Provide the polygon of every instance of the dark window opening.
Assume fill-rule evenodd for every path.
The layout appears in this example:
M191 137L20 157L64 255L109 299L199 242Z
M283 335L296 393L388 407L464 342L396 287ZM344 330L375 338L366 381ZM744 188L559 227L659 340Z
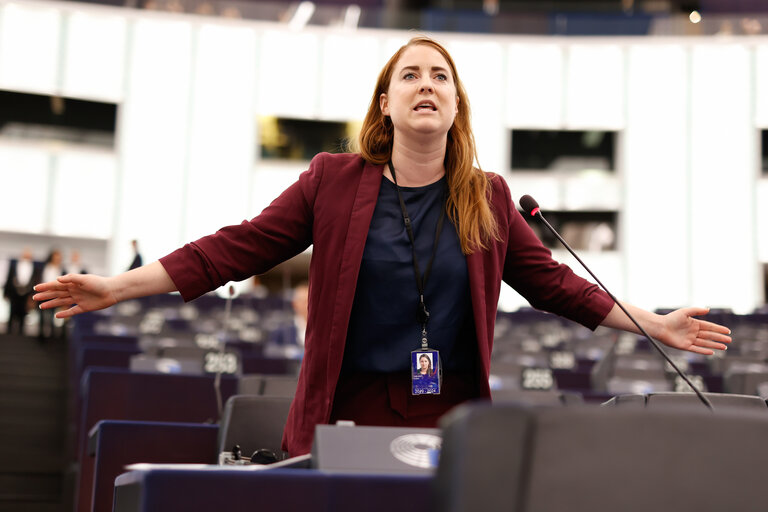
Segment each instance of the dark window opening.
M0 137L29 140L50 141L57 141L76 144L86 144L113 148L116 125L117 105L113 104L53 96L6 91L0 91Z
M511 130L511 170L579 171L588 169L610 171L615 170L615 155L616 133L607 131Z
M768 175L768 130L761 130L761 170L764 175Z
M259 119L260 147L261 158L268 159L301 160L305 161L310 160L317 154L321 152L340 153L348 151L348 142L356 131L352 123L347 122L325 121L268 117L264 117Z
M561 235L574 250L597 252L617 250L617 212L611 211L555 211L547 210L546 219ZM551 249L565 249L554 235L537 219L526 215L525 217L529 224L545 246Z

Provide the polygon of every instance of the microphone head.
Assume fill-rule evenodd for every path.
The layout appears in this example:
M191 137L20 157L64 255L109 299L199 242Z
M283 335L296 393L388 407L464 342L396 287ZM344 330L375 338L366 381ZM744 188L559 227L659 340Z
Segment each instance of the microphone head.
M529 195L525 195L520 198L519 203L520 205L527 214L534 216L539 212L539 206L537 202L534 198Z

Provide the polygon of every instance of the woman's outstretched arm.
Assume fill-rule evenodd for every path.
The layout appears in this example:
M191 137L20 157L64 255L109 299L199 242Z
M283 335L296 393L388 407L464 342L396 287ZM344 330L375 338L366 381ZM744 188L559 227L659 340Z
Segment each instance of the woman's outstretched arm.
M177 291L177 288L160 262L156 262L110 277L105 277L88 274L67 274L54 281L38 284L35 288L36 293L32 298L40 303L40 309L67 308L55 314L56 318L67 318L81 313L103 309L125 300L146 296Z

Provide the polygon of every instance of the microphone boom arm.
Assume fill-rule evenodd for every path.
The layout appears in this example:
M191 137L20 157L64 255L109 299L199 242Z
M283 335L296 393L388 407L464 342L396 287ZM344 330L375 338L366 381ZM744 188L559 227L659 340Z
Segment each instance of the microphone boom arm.
M614 302L627 316L645 337L650 341L653 346L672 367L678 373L704 404L711 410L713 410L712 404L692 383L684 372L682 372L661 347L658 341L651 337L647 332L589 268L555 229L551 225L544 217L539 208L537 207L531 211L531 215L538 216L541 220L563 245L589 273Z

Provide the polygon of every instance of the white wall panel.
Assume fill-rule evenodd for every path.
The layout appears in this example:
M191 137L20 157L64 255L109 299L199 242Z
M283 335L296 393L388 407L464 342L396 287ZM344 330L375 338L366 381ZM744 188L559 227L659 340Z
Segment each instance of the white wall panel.
M0 88L48 94L57 93L60 62L59 58L61 21L61 12L57 9L45 6L24 4L20 2L1 5L0 20Z
M764 128L768 128L768 45L765 44L754 47L755 77L755 98L756 102L755 109L755 122L757 126Z
M756 136L753 128L750 55L747 47L733 44L699 45L693 48L691 106L691 239L692 300L699 304L714 306L729 306L739 311L751 311L761 294L754 232L755 220Z
M394 35L391 31L384 36L382 38L380 57L380 68L383 68L384 64L398 51L400 47L405 46L412 37L416 37L416 34L408 33L404 33L401 35ZM441 44L445 44L444 39L437 39Z
M622 261L612 251L600 252L593 252L579 251L579 256L600 280L618 299L626 296L625 275L625 269ZM554 259L568 265L576 274L593 283L597 284L595 280L589 273L565 248L553 250L553 255Z
M566 66L566 126L570 128L593 128L616 129L623 127L624 123L624 57L622 48L616 44L573 44L568 47Z
M755 117L755 125L763 130L768 129L768 44L755 47L755 96L756 100ZM768 263L768 179L763 178L758 181L756 198L757 212L756 227L758 250L758 260L764 263ZM768 148L762 148L763 153ZM768 297L763 297L764 302Z
M322 40L322 65L320 71L320 85L319 89L320 117L325 119L352 120L363 121L371 100L378 75L385 62L377 58L380 52L380 40L372 36L359 36L346 34L328 34Z
M113 226L116 166L116 157L113 153L90 151L63 150L56 153L53 167L54 175L51 199L49 203L51 209L50 230L52 234L64 236L78 236L108 239L111 235Z
M524 172L512 172L507 179L512 198L518 206L519 198L523 195L530 195L535 198L543 210L563 209L562 192L562 184L559 176L546 173Z
M48 153L37 147L27 147L3 143L0 148L0 230L36 233L40 234L46 231L46 222L49 207L48 196L50 161Z
M518 44L510 44L507 50L506 76L504 97L506 101L506 122L510 127L523 128L560 128L563 122L563 45L546 43Z
M505 107L503 55L503 47L495 42L480 42L463 39L450 42L448 49L455 62L459 76L463 83L468 96L471 109L472 125L477 148L479 163L484 170L504 174L509 167L506 147L508 138L503 128Z
M757 193L756 195L757 209L756 232L758 233L758 260L764 263L768 263L768 179L760 179L757 185Z
M257 41L256 32L250 28L208 24L199 27L197 33L191 109L188 176L183 236L185 240L192 240L213 232L222 226L239 222L248 217L249 185L257 148L254 105L256 75Z
M120 102L116 164L108 171L110 156L54 149L39 144L0 143L0 231L110 237L110 272L122 271L131 259L129 239L138 238L146 261L162 256L183 242L257 213L298 176L308 163L256 162L255 115L275 115L300 118L362 119L378 72L388 57L414 34L405 31L353 32L315 27L291 32L282 25L240 20L236 23L168 13L128 11L73 3L0 0L0 89ZM757 176L757 127L768 128L768 44L760 40L547 38L447 35L437 36L451 49L471 98L480 162L486 169L504 173L508 164L508 128L622 129L617 174L606 179L526 173L508 176L514 199L531 192L545 209L593 207L597 198L620 210L620 252L584 256L616 294L645 307L699 304L749 310L762 301L762 280L757 261L768 261L768 187ZM84 202L73 208L66 201L83 189L98 203L87 223Z
M118 220L116 228L114 253L111 258L114 272L125 269L118 266L131 261L130 239L139 239L145 261L151 261L177 247L181 241L186 166L188 153L190 106L190 83L192 76L192 30L189 23L158 18L135 20L130 37L131 44L126 97L118 129L120 136L119 150L122 156Z
M564 173L562 178L562 202L564 210L572 210L621 211L623 207L621 199L621 187L619 179L612 173L601 170L587 169L574 173Z
M2 300L0 303L0 318L3 318L2 322L7 323L10 313L9 300ZM0 259L0 276L5 276L3 277L4 283L7 278L10 264L10 259ZM18 257L16 249L13 254L9 255L12 259ZM8 332L7 330L4 332Z
M120 102L123 97L127 22L124 17L83 12L73 12L66 15L64 68L62 72L62 94L68 96L114 102Z
M765 178L758 181L757 186L756 201L757 205L756 226L756 231L758 234L758 260L764 263L768 263L768 179Z
M304 163L294 162L277 162L273 163L269 162L261 162L254 174L254 178L251 191L253 212L252 217L257 215L265 208L281 193L296 181L301 173L309 168L309 162Z
M688 49L683 45L659 45L632 45L628 50L627 126L623 138L623 182L624 186L621 231L621 246L624 256L629 302L648 307L656 305L671 307L690 304L689 234L689 190L687 133L690 84L688 78Z
M319 113L318 85L320 81L320 39L317 34L291 31L268 30L263 33L259 50L258 85L258 110L261 115L271 115L304 119L314 119Z

